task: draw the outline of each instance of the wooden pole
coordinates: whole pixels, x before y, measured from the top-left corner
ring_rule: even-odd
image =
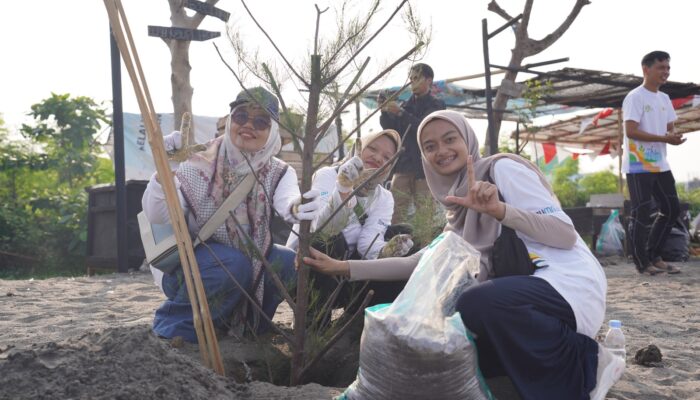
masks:
[[[483,54],[485,69],[484,75],[486,84],[485,91],[486,106],[488,123],[487,135],[489,146],[487,150],[489,155],[493,155],[498,152],[497,133],[494,126],[494,120],[492,100],[491,79],[491,72],[490,67],[488,42],[489,38],[487,21],[484,17],[482,20],[482,38]]]
[[[477,78],[481,78],[486,76],[486,73],[479,73],[475,74],[463,76],[453,78],[445,79],[444,82],[447,83],[451,83],[465,80],[469,80]],[[495,70],[491,70],[489,74],[492,76],[497,74],[501,74],[506,72],[506,70],[502,69],[493,69]]]
[[[104,0],[113,33],[132,83],[147,133],[160,183],[162,184],[173,230],[175,234],[189,298],[192,305],[194,325],[204,363],[220,375],[224,375],[224,369],[206,297],[185,219],[177,196],[174,182],[165,151],[162,134],[151,99],[135,46],[122,5],[120,0]]]
[[[624,156],[622,146],[623,142],[623,138],[624,132],[623,134],[622,115],[622,110],[621,107],[618,111],[617,126],[618,124],[618,135],[617,139],[618,151],[618,190],[621,195],[624,191],[623,189],[622,166],[622,157]]]

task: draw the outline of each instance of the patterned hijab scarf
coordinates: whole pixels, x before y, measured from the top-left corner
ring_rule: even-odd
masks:
[[[480,157],[478,140],[467,119],[459,112],[444,110],[431,113],[420,124],[417,133],[417,138],[421,153],[427,183],[434,198],[447,208],[447,224],[444,231],[452,231],[456,233],[481,252],[479,280],[484,280],[488,277],[493,275],[490,260],[491,249],[500,231],[500,224],[498,220],[486,214],[479,213],[456,204],[445,202],[445,196],[453,196],[464,197],[469,191],[466,164],[456,176],[446,176],[438,174],[423,154],[423,149],[420,145],[422,132],[427,124],[437,119],[441,119],[455,126],[467,144],[468,152],[472,157],[476,181],[493,181],[493,167],[497,161],[506,158],[513,160],[525,166],[537,174],[543,186],[554,196],[551,187],[537,166],[528,160],[513,154],[503,153],[484,158]]]
[[[266,142],[260,150],[253,152],[244,152],[233,144],[230,133],[231,114],[226,121],[226,133],[207,143],[205,150],[194,154],[186,161],[181,164],[176,174],[181,183],[181,190],[192,213],[188,225],[196,225],[197,232],[252,170],[259,178],[245,200],[240,203],[234,211],[236,217],[246,230],[262,253],[266,255],[272,242],[269,230],[269,222],[272,215],[271,205],[273,193],[269,193],[275,185],[269,183],[277,180],[283,172],[272,167],[271,160],[279,151],[281,147],[278,124],[272,120],[269,135]],[[246,247],[233,219],[229,217],[223,225],[217,229],[211,239],[246,252]],[[258,276],[262,267],[262,262],[249,255],[253,263],[254,276]],[[262,301],[262,280],[255,290],[256,297]]]

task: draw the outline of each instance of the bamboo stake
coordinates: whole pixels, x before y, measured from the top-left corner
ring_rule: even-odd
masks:
[[[185,220],[178,200],[174,183],[165,152],[161,130],[156,121],[155,112],[124,10],[120,0],[104,0],[113,33],[132,83],[148,136],[160,182],[163,186],[169,215],[177,243],[189,298],[192,305],[194,325],[198,340],[200,352],[204,363],[220,375],[224,375],[224,370],[205,293]]]

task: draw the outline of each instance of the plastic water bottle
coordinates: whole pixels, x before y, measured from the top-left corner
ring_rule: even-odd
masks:
[[[621,329],[622,323],[618,320],[609,320],[609,329],[606,335],[604,340],[603,345],[614,354],[626,361],[625,339],[624,335]]]

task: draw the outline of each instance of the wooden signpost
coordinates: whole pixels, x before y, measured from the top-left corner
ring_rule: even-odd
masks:
[[[230,13],[215,7],[214,6],[201,1],[193,0],[186,0],[184,7],[188,8],[202,14],[206,15],[213,16],[225,22],[229,20]]]
[[[170,39],[186,41],[204,41],[221,36],[219,32],[215,32],[203,30],[172,27],[155,26],[149,25],[148,28],[148,36],[160,37],[166,39]]]

